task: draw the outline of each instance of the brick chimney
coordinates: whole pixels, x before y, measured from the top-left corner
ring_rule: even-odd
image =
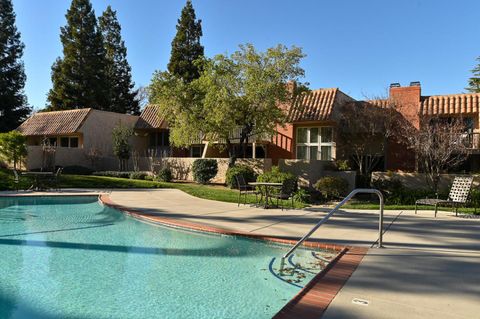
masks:
[[[411,82],[409,86],[402,87],[399,83],[393,83],[390,85],[389,96],[390,100],[396,105],[397,109],[404,117],[407,120],[413,125],[419,129],[420,121],[419,114],[421,98],[421,87],[420,82]]]

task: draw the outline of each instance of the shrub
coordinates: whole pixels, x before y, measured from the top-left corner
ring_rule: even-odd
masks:
[[[340,177],[327,176],[321,178],[316,182],[315,187],[322,195],[325,199],[329,200],[332,199],[339,198],[345,195],[348,189],[348,182],[344,179]]]
[[[378,180],[372,181],[372,187],[373,187],[381,191],[384,196],[386,204],[391,205],[413,205],[417,199],[424,198],[434,198],[436,197],[435,193],[430,190],[422,189],[411,189],[404,187],[400,180],[395,178],[391,178],[393,179]],[[447,194],[440,194],[439,197],[442,198],[446,198]]]
[[[292,180],[297,181],[297,177],[291,173],[287,172],[281,172],[278,166],[273,166],[271,170],[271,171],[266,172],[258,176],[257,181],[260,182],[282,183],[288,180]],[[276,188],[272,189],[272,193],[276,194],[280,190]]]
[[[67,166],[63,167],[62,173],[64,174],[77,175],[91,175],[93,172],[93,170],[87,167],[82,166],[78,165],[70,165],[72,166]]]
[[[310,196],[309,192],[305,189],[303,188],[299,188],[294,194],[294,201],[302,203],[308,203],[310,200]]]
[[[164,167],[159,172],[156,178],[156,180],[163,182],[170,182],[172,179],[172,172],[170,168]]]
[[[139,172],[132,172],[129,174],[129,178],[132,179],[144,180],[145,178],[148,174],[146,172],[142,172],[138,171]]]
[[[234,166],[227,169],[226,176],[226,184],[231,188],[237,188],[238,186],[236,182],[235,177],[241,175],[244,177],[246,182],[252,182],[256,180],[256,176],[255,172],[252,167],[241,165],[237,165],[239,166]]]
[[[154,176],[152,175],[146,175],[144,179],[148,181],[153,181],[154,180]]]
[[[133,172],[125,171],[97,171],[99,172],[94,172],[93,175],[98,176],[114,177],[119,178],[130,178],[130,174]]]
[[[347,171],[351,170],[351,168],[349,164],[348,160],[337,160],[336,162],[335,160],[335,165],[338,171]]]
[[[192,167],[193,177],[195,181],[202,184],[206,184],[217,174],[218,170],[218,165],[216,159],[198,159],[193,162]]]

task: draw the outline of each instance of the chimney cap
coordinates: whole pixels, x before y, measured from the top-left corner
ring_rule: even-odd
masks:
[[[390,85],[390,89],[391,88],[401,87],[400,83],[396,82],[395,83],[391,83]]]
[[[416,86],[420,87],[421,85],[420,81],[412,81],[411,83],[410,81],[410,86]]]

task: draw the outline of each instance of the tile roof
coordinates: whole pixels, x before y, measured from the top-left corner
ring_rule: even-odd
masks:
[[[419,113],[422,115],[429,115],[452,114],[459,114],[478,113],[480,110],[480,93],[474,93],[470,94],[463,94],[428,96],[422,96]]]
[[[91,110],[91,108],[86,108],[82,109],[68,110],[62,111],[40,112],[33,115],[20,125],[17,129],[19,132],[26,136],[41,136],[65,134],[71,134],[77,132],[84,122]]]
[[[330,118],[336,97],[339,90],[338,88],[331,88],[329,89],[320,89],[307,92],[298,95],[293,102],[289,112],[288,118],[290,122],[301,121],[315,121],[328,120]]]
[[[161,128],[165,129],[169,127],[168,126],[163,117],[160,113],[159,107],[156,105],[147,105],[141,114],[135,126],[135,129],[157,129]]]

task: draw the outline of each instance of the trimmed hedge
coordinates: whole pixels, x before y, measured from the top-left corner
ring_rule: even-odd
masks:
[[[337,199],[347,194],[348,188],[348,182],[344,179],[340,177],[326,176],[321,178],[316,182],[315,187],[322,195],[326,200]]]
[[[255,171],[251,167],[243,165],[240,165],[236,166],[230,167],[227,169],[226,176],[226,184],[231,188],[238,188],[238,186],[235,179],[236,176],[243,175],[244,178],[247,183],[256,181],[256,176]]]
[[[67,166],[63,167],[62,173],[64,174],[75,175],[91,175],[94,171],[91,169],[90,168],[78,165],[70,165],[72,166]]]
[[[195,181],[202,184],[206,184],[214,177],[215,177],[218,171],[218,162],[214,159],[198,159],[193,162],[192,169],[193,177]]]
[[[172,172],[170,168],[165,167],[161,169],[156,177],[157,182],[158,181],[165,182],[170,182],[172,179]]]
[[[149,174],[145,172],[142,172],[138,171],[140,172],[131,172],[129,176],[130,179],[145,180],[145,177]]]
[[[94,172],[93,175],[98,176],[114,177],[121,178],[130,178],[130,174],[133,172],[125,171],[96,171],[98,172]]]

